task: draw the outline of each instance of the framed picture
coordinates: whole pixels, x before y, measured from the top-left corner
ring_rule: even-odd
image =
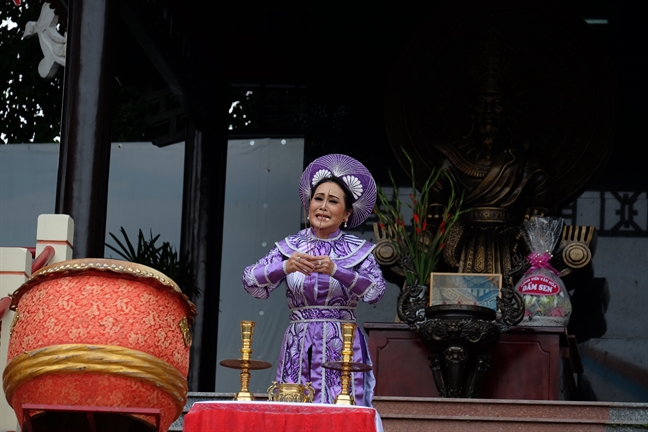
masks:
[[[431,273],[430,280],[430,301],[429,306],[461,304],[466,305],[472,305],[485,307],[497,311],[496,299],[500,294],[502,283],[502,274],[444,273]]]

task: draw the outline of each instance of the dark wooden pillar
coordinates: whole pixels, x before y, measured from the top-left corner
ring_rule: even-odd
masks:
[[[215,391],[221,266],[227,145],[226,129],[216,132],[197,130],[192,126],[186,135],[182,229],[182,254],[188,253],[191,259],[195,284],[201,291],[200,296],[191,300],[196,304],[198,315],[193,326],[193,344],[191,350],[191,363],[188,381],[190,391]]]
[[[65,74],[61,137],[56,206],[56,213],[70,214],[75,223],[74,257],[103,257],[104,249],[111,136],[112,89],[114,78],[114,52],[113,45],[116,40],[117,22],[119,2],[114,0],[71,0],[68,5],[68,41]]]

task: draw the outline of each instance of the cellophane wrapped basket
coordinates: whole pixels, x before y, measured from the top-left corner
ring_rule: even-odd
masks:
[[[560,273],[550,265],[550,261],[552,257],[551,253],[554,249],[562,233],[563,223],[563,218],[533,217],[525,222],[522,227],[522,233],[531,251],[527,258],[531,266],[517,284],[516,289],[523,298],[525,306],[525,317],[519,325],[524,326],[564,326],[568,324],[572,309],[569,295],[560,277]]]

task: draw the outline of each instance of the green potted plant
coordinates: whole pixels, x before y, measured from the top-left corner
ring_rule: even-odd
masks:
[[[169,242],[164,242],[160,245],[157,244],[160,235],[153,236],[152,231],[150,232],[150,236],[147,240],[140,228],[137,239],[137,248],[134,247],[124,228],[120,226],[120,231],[123,237],[124,242],[120,241],[114,233],[108,233],[116,243],[118,247],[106,243],[106,246],[128,261],[145,265],[163,273],[177,283],[185,295],[189,297],[197,297],[201,294],[199,288],[194,285],[191,270],[191,262],[189,256],[181,256]]]

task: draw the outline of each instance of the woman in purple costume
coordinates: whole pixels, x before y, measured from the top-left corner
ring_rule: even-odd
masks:
[[[364,222],[373,209],[376,198],[375,182],[366,168],[356,160],[345,155],[333,154],[318,158],[305,169],[300,182],[300,197],[308,216],[310,227],[282,240],[264,257],[255,264],[246,268],[243,275],[243,288],[256,298],[264,299],[285,280],[287,287],[286,295],[291,314],[290,322],[283,339],[276,378],[281,383],[312,383],[315,390],[314,403],[332,403],[341,390],[339,371],[323,368],[322,363],[341,360],[342,342],[341,323],[355,323],[355,309],[359,300],[375,304],[382,296],[386,287],[381,271],[372,254],[374,245],[355,236],[341,232],[340,227],[352,228]],[[375,382],[374,373],[354,373],[352,393],[358,405],[371,406]],[[355,334],[352,361],[371,365],[366,335],[358,328]]]

